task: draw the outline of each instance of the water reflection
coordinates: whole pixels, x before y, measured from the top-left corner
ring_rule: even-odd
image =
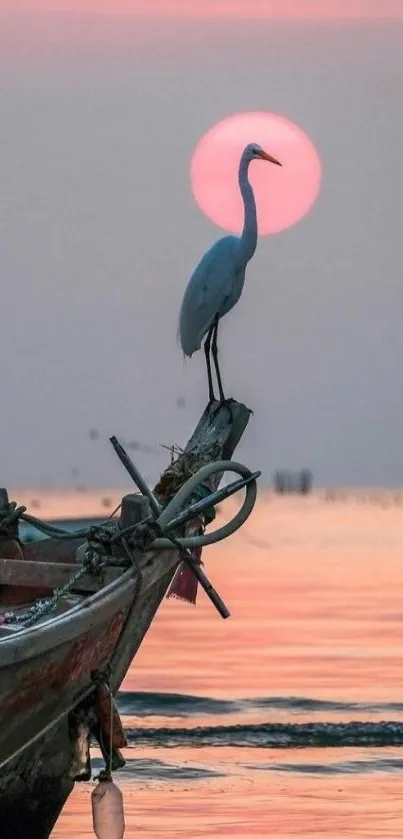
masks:
[[[402,752],[397,748],[267,748],[231,745],[229,726],[308,723],[403,722],[403,678],[402,657],[403,523],[400,505],[364,504],[358,499],[325,501],[314,497],[262,499],[246,531],[204,553],[207,571],[232,611],[232,619],[221,622],[201,592],[196,608],[166,600],[123,686],[122,708],[133,731],[153,731],[146,747],[138,739],[126,753],[128,762],[120,782],[124,791],[128,837],[225,837],[304,837],[397,839],[403,828],[400,773],[403,767]],[[90,797],[91,785],[78,786],[52,836],[59,838],[92,836]],[[200,746],[190,735],[197,727],[228,729],[220,744]],[[178,730],[185,731],[182,741],[173,746],[172,735]],[[236,503],[232,500],[222,505],[222,516]],[[170,745],[163,746],[162,728]]]

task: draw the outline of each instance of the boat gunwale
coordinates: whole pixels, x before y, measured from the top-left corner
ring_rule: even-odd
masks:
[[[92,630],[96,626],[111,618],[115,613],[129,604],[138,579],[138,569],[132,566],[119,577],[88,596],[62,614],[50,617],[38,624],[18,630],[8,637],[0,638],[0,671],[4,667],[20,664],[23,660],[30,659],[70,642]],[[147,565],[151,565],[153,559],[168,556],[176,558],[172,562],[172,574],[179,561],[175,551],[161,551],[147,552]],[[169,571],[171,563],[167,563],[161,576]],[[141,585],[142,594],[149,587]],[[144,570],[140,565],[140,571]]]

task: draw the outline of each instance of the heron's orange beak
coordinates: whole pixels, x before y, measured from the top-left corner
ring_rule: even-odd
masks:
[[[259,152],[259,156],[263,159],[268,161],[276,165],[281,166],[283,165],[278,161],[278,160],[262,150],[263,151]]]

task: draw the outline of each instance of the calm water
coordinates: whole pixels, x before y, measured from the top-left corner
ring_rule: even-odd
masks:
[[[265,837],[378,837],[396,839],[402,834],[403,707],[403,496],[385,492],[379,498],[336,501],[262,498],[247,528],[222,545],[205,550],[206,569],[233,613],[229,621],[221,621],[201,592],[196,608],[171,600],[165,601],[122,688],[119,703],[129,735],[126,767],[114,777],[124,791],[127,837]],[[54,839],[92,836],[90,784],[78,785],[53,834]],[[101,765],[95,754],[94,770]]]

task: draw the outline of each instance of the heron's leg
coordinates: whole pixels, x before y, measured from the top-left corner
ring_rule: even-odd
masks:
[[[214,322],[213,329],[212,341],[211,350],[215,368],[220,400],[221,403],[226,401],[223,390],[221,378],[220,371],[218,363],[218,357],[217,336],[218,330],[219,316],[217,315]]]
[[[208,331],[204,346],[205,355],[207,371],[208,380],[209,396],[209,403],[215,401],[215,397],[213,388],[211,367],[210,354],[211,342],[215,324],[213,324]]]

